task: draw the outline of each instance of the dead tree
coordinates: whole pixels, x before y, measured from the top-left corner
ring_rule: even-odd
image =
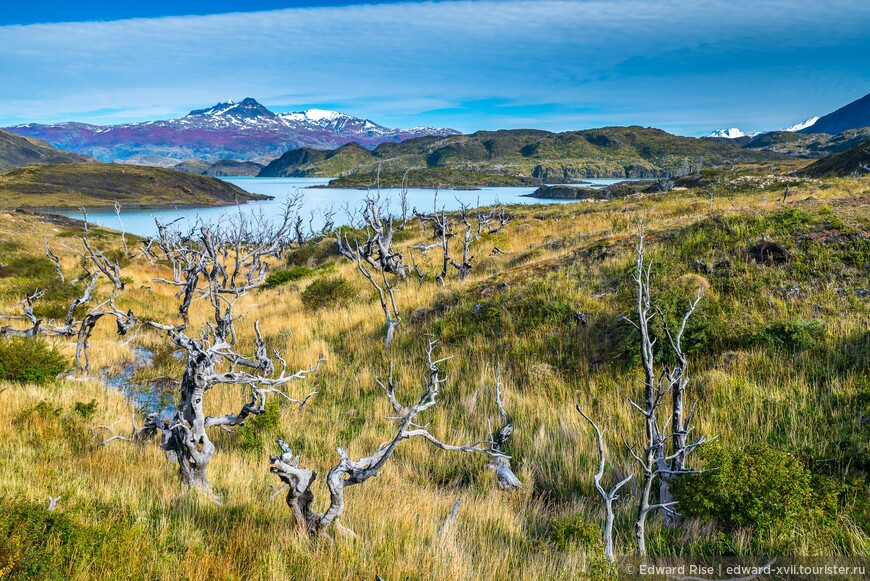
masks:
[[[665,175],[656,180],[655,184],[660,192],[668,192],[672,190],[675,184],[675,182],[670,173],[666,173]]]
[[[78,326],[75,358],[77,370],[82,372],[87,376],[91,372],[90,362],[87,352],[89,345],[90,338],[97,323],[103,316],[111,316],[115,318],[118,336],[124,336],[137,325],[138,320],[133,311],[128,309],[126,313],[117,309],[114,304],[114,296],[107,301],[90,310],[81,321]]]
[[[361,260],[373,269],[386,273],[393,273],[403,280],[406,276],[406,268],[402,253],[395,250],[393,246],[393,237],[395,232],[403,230],[407,223],[407,190],[403,189],[401,194],[402,214],[400,218],[395,218],[381,207],[380,193],[368,195],[361,211],[364,227],[364,239],[354,238],[354,244],[349,243],[348,232],[344,229],[339,229],[336,233],[338,249],[341,254],[353,262]]]
[[[470,253],[471,246],[480,236],[488,225],[488,219],[483,216],[478,208],[476,224],[469,214],[469,207],[462,203],[459,218],[465,226],[462,241],[462,254],[461,261],[451,260],[451,264],[457,271],[457,275],[460,280],[464,279],[470,274],[472,266],[471,262],[475,256]]]
[[[594,477],[595,487],[601,497],[605,507],[605,520],[603,532],[603,538],[606,558],[611,563],[615,563],[615,557],[613,551],[613,526],[614,518],[613,503],[619,498],[616,493],[634,477],[632,473],[611,487],[609,491],[605,489],[601,483],[603,477],[606,461],[606,451],[603,438],[603,433],[592,419],[584,413],[582,407],[578,405],[577,410],[592,427],[596,434],[599,459],[598,469]]]
[[[671,392],[670,444],[672,452],[666,456],[667,470],[663,471],[660,483],[660,498],[664,503],[674,500],[670,491],[671,480],[674,476],[696,472],[688,467],[687,462],[688,455],[696,448],[708,441],[701,436],[693,443],[689,442],[690,425],[694,416],[697,402],[693,403],[690,409],[686,413],[684,400],[689,381],[688,369],[690,364],[682,346],[682,339],[688,322],[704,295],[699,291],[695,300],[690,303],[676,332],[672,332],[664,313],[659,312],[672,354],[676,362],[674,367],[664,366],[659,381],[664,383],[664,390]],[[666,525],[672,528],[679,524],[679,515],[672,511],[665,511],[663,516]]]
[[[495,398],[498,409],[503,421],[503,425],[494,437],[490,429],[490,439],[493,443],[493,449],[502,455],[493,456],[487,467],[495,472],[499,487],[503,490],[512,490],[521,488],[521,482],[512,469],[510,459],[506,452],[506,446],[514,431],[514,423],[511,417],[507,412],[502,401],[501,378],[501,366],[498,364],[495,387]]]
[[[680,343],[687,322],[700,300],[700,296],[691,305],[678,332],[673,336],[668,329],[667,334],[679,364],[673,368],[663,365],[657,374],[654,350],[657,339],[651,332],[650,324],[657,315],[665,316],[653,307],[650,294],[650,279],[651,263],[645,262],[644,233],[642,224],[639,230],[639,241],[636,248],[637,262],[634,280],[637,286],[636,312],[637,322],[624,318],[640,333],[640,349],[644,378],[643,398],[639,404],[629,398],[629,403],[644,416],[645,436],[643,444],[638,450],[626,443],[629,451],[642,467],[642,479],[635,524],[636,552],[638,556],[646,555],[645,534],[646,517],[651,513],[660,509],[667,513],[666,522],[676,522],[670,519],[677,514],[673,507],[677,504],[670,494],[669,481],[673,476],[690,472],[685,467],[685,459],[690,452],[707,441],[701,436],[692,444],[687,444],[688,426],[692,413],[683,421],[683,401],[687,380],[685,372],[686,360]],[[663,424],[670,424],[672,432],[666,436],[659,422],[659,411],[668,392],[672,392],[672,417]],[[660,478],[660,493],[658,502],[652,502],[651,495],[655,478]],[[670,440],[673,451],[665,450]]]
[[[393,249],[393,236],[395,232],[403,230],[407,222],[407,189],[402,189],[402,216],[398,223],[389,212],[382,216],[383,211],[380,205],[380,193],[368,196],[361,212],[364,223],[365,239],[350,238],[346,229],[339,229],[335,232],[339,252],[347,258],[357,264],[358,269],[369,282],[378,294],[385,319],[385,333],[384,350],[388,349],[401,319],[396,303],[394,287],[386,275],[390,273],[403,282],[407,274],[407,267],[404,263],[403,254]]]
[[[437,207],[437,193],[436,195],[436,207],[431,214],[415,213],[423,227],[428,223],[433,224],[433,237],[438,241],[430,244],[421,244],[410,247],[424,254],[433,248],[440,247],[442,256],[441,271],[435,278],[439,285],[443,285],[451,265],[457,272],[457,277],[461,280],[466,278],[472,270],[472,261],[474,257],[471,251],[474,243],[485,233],[493,234],[502,230],[509,221],[509,217],[500,203],[486,211],[481,210],[479,206],[473,216],[469,205],[460,203],[460,210],[457,216],[457,223],[464,225],[464,231],[460,240],[461,246],[461,259],[457,260],[450,255],[450,238],[454,237],[453,224],[450,218],[443,208],[439,211]]]
[[[447,451],[485,454],[493,458],[504,455],[495,448],[495,442],[490,439],[463,445],[446,444],[434,436],[418,423],[418,416],[438,403],[441,388],[447,379],[438,366],[448,358],[436,359],[434,355],[436,342],[430,340],[427,351],[428,369],[423,393],[415,403],[407,406],[402,404],[396,396],[391,364],[390,375],[386,384],[379,382],[396,414],[392,419],[399,423],[399,427],[392,439],[379,447],[377,451],[358,460],[351,459],[344,448],[338,448],[339,462],[327,473],[326,482],[330,498],[329,505],[325,512],[317,512],[313,506],[315,496],[311,488],[317,477],[317,473],[308,468],[300,467],[300,458],[281,440],[276,441],[282,453],[271,457],[270,471],[276,475],[288,489],[286,501],[292,513],[295,525],[312,536],[328,534],[330,529],[334,528],[341,532],[353,534],[339,523],[345,511],[344,491],[349,486],[360,484],[372,477],[378,475],[401,442],[416,437],[422,438],[438,448]]]
[[[241,317],[233,312],[236,301],[249,291],[264,283],[268,265],[266,258],[279,254],[294,221],[288,205],[281,222],[274,226],[265,217],[247,218],[240,214],[235,221],[224,221],[221,226],[210,227],[200,223],[186,235],[158,223],[159,238],[155,244],[163,251],[159,258],[167,260],[173,265],[174,279],[161,281],[179,287],[181,324],[174,325],[148,320],[151,327],[165,331],[174,343],[187,353],[185,369],[180,383],[177,410],[173,418],[163,428],[163,449],[177,461],[182,482],[188,487],[201,490],[215,499],[206,470],[215,448],[208,435],[209,429],[243,425],[247,418],[264,413],[267,396],[273,394],[302,407],[314,392],[301,399],[291,398],[278,388],[285,384],[302,379],[319,368],[322,359],[310,368],[289,373],[284,359],[276,352],[271,356],[259,328],[259,322],[254,322],[255,350],[250,355],[237,351],[236,321]],[[206,394],[219,385],[248,385],[252,397],[238,412],[208,417],[203,410]],[[192,296],[210,300],[213,317],[198,337],[187,332]]]
[[[363,261],[357,245],[356,259],[357,265],[359,270],[374,288],[378,294],[382,310],[384,314],[386,327],[384,345],[384,350],[388,349],[394,336],[396,329],[401,321],[401,319],[395,299],[395,294],[392,284],[388,281],[386,272],[382,270],[380,272],[382,284],[378,283]]]
[[[137,426],[136,422],[135,413],[131,415],[131,429],[129,437],[121,435],[113,435],[102,441],[101,445],[105,446],[110,443],[117,440],[131,442],[140,445],[144,445],[151,442],[158,433],[165,437],[171,434],[170,430],[165,430],[160,424],[160,414],[156,412],[145,415],[143,426]],[[94,434],[93,438],[97,437],[99,432],[104,430],[112,432],[112,426],[101,425],[90,427]],[[160,443],[165,444],[165,439]]]
[[[46,238],[44,247],[46,256],[54,263],[56,272],[61,281],[62,284],[65,284],[66,282],[61,266],[59,258],[56,254],[52,252],[49,245],[48,238]]]
[[[116,289],[120,290],[124,290],[125,283],[121,278],[119,261],[108,258],[101,250],[95,248],[90,244],[89,235],[89,227],[86,210],[82,207],[82,211],[84,218],[84,235],[82,240],[86,252],[83,254],[112,282]],[[126,242],[122,234],[123,243],[126,248]]]
[[[7,326],[0,327],[0,336],[33,337],[39,335],[76,338],[75,372],[90,374],[90,366],[87,352],[89,340],[98,321],[105,316],[115,317],[117,325],[117,333],[121,336],[126,335],[138,322],[132,311],[122,312],[114,306],[115,295],[79,318],[78,310],[92,300],[96,292],[96,286],[102,276],[109,278],[116,289],[123,289],[118,262],[109,260],[101,249],[96,248],[89,240],[89,226],[86,219],[82,241],[84,250],[66,247],[82,258],[86,266],[96,266],[92,273],[86,269],[85,274],[67,283],[59,258],[51,249],[46,239],[45,244],[45,254],[54,263],[56,272],[62,283],[76,286],[85,278],[91,278],[80,294],[70,301],[64,320],[53,320],[43,321],[34,315],[35,301],[44,297],[45,290],[37,290],[20,302],[23,315],[3,317],[27,321],[30,326],[26,328]]]
[[[438,191],[436,190],[433,202],[433,211],[430,215],[414,211],[414,216],[418,219],[424,231],[430,223],[433,231],[432,237],[435,242],[428,244],[419,244],[411,247],[411,249],[418,250],[425,255],[430,249],[441,248],[441,269],[435,278],[438,285],[442,287],[445,281],[452,261],[450,256],[449,239],[454,236],[450,219],[443,207],[439,210],[437,205]],[[415,266],[419,278],[424,278]]]
[[[34,311],[34,301],[44,296],[44,290],[36,290],[34,293],[25,297],[19,304],[23,313],[22,315],[4,315],[3,318],[25,320],[31,325],[27,328],[22,329],[11,325],[0,327],[0,335],[7,337],[31,337],[35,336],[41,332],[42,321],[35,316]]]

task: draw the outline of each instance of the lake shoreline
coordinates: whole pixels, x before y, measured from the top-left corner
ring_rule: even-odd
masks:
[[[134,210],[138,211],[149,210],[164,210],[168,208],[175,208],[182,210],[208,208],[223,208],[259,202],[274,200],[275,196],[256,194],[251,193],[254,198],[232,202],[211,203],[159,204],[130,204],[121,206],[122,213],[126,210]],[[114,212],[114,205],[72,206],[37,206],[15,207],[0,207],[0,211],[13,212],[20,212],[36,214],[51,214],[59,212],[69,212],[83,209],[87,212]]]
[[[377,195],[375,190],[334,188],[313,186],[327,186],[328,178],[263,178],[246,176],[239,178],[221,178],[250,193],[266,197],[237,205],[203,206],[162,205],[157,207],[123,206],[122,221],[127,232],[146,237],[156,235],[155,218],[165,223],[182,217],[189,225],[195,222],[218,223],[239,214],[272,223],[281,216],[286,200],[298,195],[297,210],[307,224],[316,230],[326,224],[326,216],[331,215],[335,225],[345,225],[348,217],[342,208],[360,209],[369,197]],[[466,207],[521,204],[521,205],[561,203],[568,200],[546,200],[523,197],[535,191],[535,187],[507,187],[482,188],[471,190],[466,189],[442,190],[419,188],[407,188],[407,210],[415,209],[421,212],[431,212],[434,207],[450,212]],[[118,228],[118,220],[112,207],[97,208],[86,208],[88,223],[114,229]],[[402,211],[400,189],[382,189],[380,193],[380,202],[384,210],[397,215]],[[79,219],[85,218],[82,211],[76,207],[58,208],[43,207],[44,211]],[[604,186],[619,180],[613,179],[592,180]]]

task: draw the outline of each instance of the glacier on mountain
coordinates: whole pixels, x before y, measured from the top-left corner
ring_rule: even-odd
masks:
[[[796,132],[809,127],[815,124],[820,118],[819,116],[816,116],[801,122],[782,129],[782,131],[791,132]]]

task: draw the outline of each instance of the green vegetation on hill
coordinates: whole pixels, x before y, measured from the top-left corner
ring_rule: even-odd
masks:
[[[432,168],[417,168],[401,172],[390,171],[379,173],[350,173],[330,181],[327,187],[352,188],[375,188],[379,183],[382,188],[400,188],[403,184],[413,187],[434,189],[439,188],[521,186],[537,185],[539,180],[528,177],[479,172],[475,171],[441,167]]]
[[[0,172],[23,166],[30,165],[56,163],[87,162],[95,160],[86,156],[68,152],[57,149],[45,142],[37,139],[23,137],[0,129]]]
[[[66,163],[21,167],[0,175],[0,207],[11,208],[78,207],[111,206],[116,200],[129,208],[155,205],[219,205],[264,198],[247,192],[229,183],[214,178],[155,167],[94,163],[81,164]]]
[[[486,185],[493,176],[519,183],[567,183],[588,177],[653,177],[679,171],[687,166],[695,167],[699,162],[708,165],[780,159],[779,155],[761,150],[747,150],[728,140],[697,139],[672,135],[657,129],[630,126],[555,133],[537,130],[482,131],[469,135],[409,139],[400,143],[383,143],[372,151],[349,145],[330,151],[303,149],[292,150],[262,170],[260,176],[340,176],[334,185],[352,187],[373,183],[379,168],[383,175],[401,175],[408,169],[418,170],[409,181],[410,186],[430,186],[437,175],[431,170],[474,172],[461,174],[461,185]]]
[[[864,175],[870,173],[870,141],[858,145],[846,151],[825,157],[806,167],[801,173],[808,176],[817,178],[826,177],[845,177],[853,174]]]
[[[812,159],[838,152],[844,151],[864,142],[870,141],[870,128],[849,129],[841,133],[833,135],[822,133],[802,133],[779,131],[762,134],[744,145],[745,149],[764,150],[775,153],[795,157]]]

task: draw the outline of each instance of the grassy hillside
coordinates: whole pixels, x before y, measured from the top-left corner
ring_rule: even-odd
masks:
[[[766,133],[755,138],[745,145],[746,149],[761,150],[801,158],[814,159],[843,151],[870,140],[870,128],[861,128],[848,130],[834,135],[823,133],[802,133],[778,131]]]
[[[676,532],[663,528],[659,514],[648,523],[648,545],[653,555],[866,555],[870,550],[870,366],[870,306],[867,285],[870,263],[870,182],[856,179],[793,182],[787,203],[780,202],[784,185],[771,177],[739,177],[708,188],[587,203],[510,207],[511,220],[503,232],[482,237],[469,279],[450,278],[444,287],[409,279],[395,294],[403,319],[389,353],[382,353],[383,321],[379,304],[354,265],[336,256],[333,239],[292,251],[281,268],[298,267],[287,283],[239,299],[241,341],[253,346],[251,324],[258,319],[268,346],[282,351],[290,368],[305,367],[323,353],[326,365],[306,382],[286,386],[292,396],[319,391],[303,410],[281,404],[235,433],[214,433],[218,452],[209,465],[222,506],[181,490],[174,467],[156,447],[115,442],[103,448],[88,428],[102,424],[126,431],[132,410],[120,394],[95,381],[62,381],[41,385],[0,382],[0,568],[7,578],[124,579],[288,579],[543,579],[608,578],[598,539],[602,510],[591,480],[598,463],[593,435],[573,407],[580,402],[608,431],[608,480],[637,469],[621,441],[640,442],[644,426],[626,399],[639,397],[643,386],[634,333],[619,317],[632,311],[635,219],[646,218],[653,300],[669,314],[681,312],[699,287],[708,291],[686,332],[692,398],[697,398],[696,431],[719,440],[693,460],[695,467],[717,466],[724,480],[716,488],[733,492],[726,515],[704,514],[702,503],[686,502],[702,485],[689,483],[682,489],[684,526]],[[496,367],[502,365],[505,404],[517,426],[509,451],[524,487],[517,493],[500,492],[481,458],[443,452],[417,440],[404,443],[378,477],[348,491],[344,521],[358,536],[313,540],[296,532],[282,499],[268,500],[277,481],[267,471],[272,439],[283,437],[321,476],[315,485],[319,510],[324,507],[322,479],[337,460],[336,447],[347,447],[352,457],[370,453],[393,434],[392,410],[376,382],[394,361],[400,399],[419,397],[426,333],[440,340],[449,379],[440,404],[427,416],[428,430],[450,442],[470,442],[485,435],[488,420],[499,421],[492,394]],[[26,216],[0,218],[2,312],[14,312],[25,291],[47,287],[47,306],[64,304],[41,246],[47,236],[68,271],[76,270],[80,258],[59,243],[75,244],[76,231]],[[143,329],[129,345],[117,342],[112,324],[101,322],[91,343],[94,369],[121,369],[137,344],[155,350],[154,367],[140,370],[135,379],[180,378],[183,366],[162,334]],[[172,277],[166,266],[135,259],[123,268],[130,281],[115,303],[147,317],[173,318],[176,288],[154,283],[153,277]],[[325,310],[306,310],[302,294],[321,278],[343,278],[352,289],[351,299]],[[616,550],[621,556],[633,552],[632,522],[637,485],[629,485],[617,503]],[[222,386],[209,395],[207,414],[236,410],[250,396],[247,388]],[[764,476],[741,477],[740,466],[722,459],[756,450]],[[397,238],[402,249],[432,239],[415,221]],[[772,260],[757,251],[763,240],[781,245],[783,259]],[[192,329],[211,317],[208,304],[194,302]],[[784,513],[768,498],[794,498],[793,490],[803,496]],[[463,503],[449,530],[441,527],[458,497]],[[436,270],[437,256],[416,256],[423,269]],[[105,247],[116,243],[116,236],[101,230],[95,235]],[[53,346],[70,359],[74,346],[58,340]],[[47,496],[62,496],[55,512],[46,511]],[[767,528],[759,513],[779,520]],[[107,298],[112,289],[100,286],[96,294]],[[746,512],[756,520],[736,522]]]
[[[696,139],[672,135],[657,129],[633,126],[604,128],[555,134],[538,130],[483,131],[470,135],[410,139],[400,143],[383,143],[371,152],[357,146],[352,156],[345,155],[348,146],[328,152],[309,150],[292,150],[265,168],[261,176],[339,176],[344,179],[334,184],[353,186],[372,181],[379,168],[386,174],[403,174],[409,167],[418,170],[410,185],[415,186],[429,182],[434,174],[433,169],[457,170],[481,174],[476,180],[468,173],[461,185],[484,185],[492,174],[509,179],[554,183],[565,183],[588,177],[651,177],[679,171],[688,166],[695,167],[700,161],[707,166],[728,163],[780,159],[780,155],[764,151],[744,149],[729,140]]]
[[[0,207],[11,208],[103,206],[111,206],[115,200],[128,207],[193,204],[200,205],[221,205],[262,198],[218,179],[163,168],[100,163],[82,164],[67,164],[22,167],[0,175]]]
[[[60,150],[53,147],[41,140],[19,136],[4,130],[0,129],[0,172],[27,165],[54,163],[85,162],[94,160],[86,156]]]
[[[537,185],[539,180],[529,177],[499,174],[482,173],[477,171],[443,167],[409,169],[407,172],[389,171],[379,173],[350,173],[330,181],[326,187],[355,188],[375,188],[379,183],[382,188],[400,188],[403,184],[412,187],[437,189],[435,188],[520,186]]]
[[[843,152],[831,155],[819,160],[802,170],[802,174],[812,177],[845,177],[853,174],[862,175],[870,173],[870,140]]]

